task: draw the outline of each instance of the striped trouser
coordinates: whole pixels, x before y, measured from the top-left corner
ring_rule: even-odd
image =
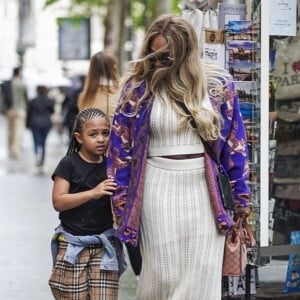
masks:
[[[117,300],[118,298],[119,275],[117,271],[100,270],[100,265],[102,253],[102,247],[93,245],[85,248],[80,254],[77,262],[73,265],[63,260],[68,243],[60,241],[56,262],[49,280],[49,284],[53,295],[55,299],[66,300],[64,299],[81,300]]]

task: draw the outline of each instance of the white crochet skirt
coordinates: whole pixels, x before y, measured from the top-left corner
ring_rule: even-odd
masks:
[[[142,269],[137,289],[137,300],[221,300],[222,261],[225,237],[218,233],[214,219],[205,179],[204,158],[200,158],[185,160],[174,160],[154,157],[147,160],[141,219],[141,249],[143,260]]]

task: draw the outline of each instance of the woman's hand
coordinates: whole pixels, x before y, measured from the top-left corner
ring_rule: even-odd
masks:
[[[240,219],[243,221],[249,216],[250,212],[250,208],[248,207],[241,207],[237,208],[235,212],[235,216],[234,218],[235,220]]]

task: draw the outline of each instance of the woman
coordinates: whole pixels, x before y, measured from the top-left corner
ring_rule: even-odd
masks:
[[[110,145],[108,153],[108,175],[114,177],[118,186],[112,199],[119,226],[118,235],[121,240],[134,245],[140,244],[143,263],[137,290],[137,299],[152,299],[199,299],[214,300],[221,299],[221,289],[222,265],[225,234],[234,223],[230,212],[226,211],[222,205],[216,182],[217,165],[205,150],[202,139],[207,142],[218,156],[224,170],[230,178],[235,202],[235,214],[246,218],[249,212],[249,190],[246,184],[248,169],[247,145],[237,97],[227,72],[211,65],[204,65],[200,59],[196,33],[191,25],[181,17],[165,15],[157,19],[147,31],[141,50],[140,59],[135,63],[124,84],[113,122]]]
[[[119,87],[119,74],[117,66],[117,62],[115,58],[109,54],[103,51],[100,51],[92,56],[90,62],[89,70],[85,81],[84,88],[78,99],[78,107],[80,111],[86,108],[90,108],[91,107],[101,109],[108,117],[111,122],[116,106],[116,97]]]
[[[43,85],[37,85],[37,96],[29,102],[27,109],[27,118],[26,120],[27,126],[32,132],[34,146],[35,160],[38,173],[39,172],[43,172],[43,168],[45,160],[46,154],[46,144],[47,138],[52,127],[52,122],[51,117],[54,112],[54,100],[48,97],[48,88]]]

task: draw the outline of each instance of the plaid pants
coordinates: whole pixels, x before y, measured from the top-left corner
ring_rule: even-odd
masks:
[[[102,247],[93,245],[85,248],[80,255],[77,262],[73,265],[63,260],[68,243],[60,241],[56,262],[49,280],[49,284],[53,295],[55,299],[64,300],[68,299],[77,300],[118,300],[119,275],[117,271],[112,271],[100,270],[100,264],[102,253]]]

